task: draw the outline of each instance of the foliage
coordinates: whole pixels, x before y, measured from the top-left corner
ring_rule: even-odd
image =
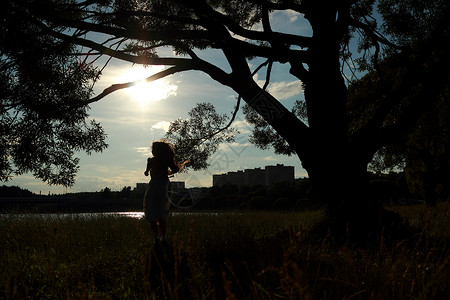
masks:
[[[448,1],[442,0],[420,0],[422,1],[408,0],[397,1],[389,0],[383,0],[378,2],[378,9],[383,18],[383,23],[382,27],[385,33],[389,34],[398,45],[413,45],[420,41],[430,39],[437,31],[443,38],[449,34],[448,28],[442,27],[442,20],[446,18],[445,14],[449,6]]]
[[[446,199],[448,195],[448,177],[450,173],[448,165],[448,130],[450,119],[448,109],[448,85],[450,77],[443,72],[435,77],[430,77],[434,65],[448,65],[447,59],[448,55],[442,40],[448,40],[450,32],[448,28],[448,1],[406,1],[378,1],[378,10],[381,15],[383,33],[391,38],[399,47],[386,49],[384,59],[373,65],[370,72],[360,80],[352,83],[349,88],[349,99],[348,106],[351,133],[371,123],[367,120],[375,120],[381,128],[390,126],[394,128],[393,132],[385,131],[386,141],[375,154],[369,166],[371,170],[378,172],[397,170],[404,170],[411,191],[424,197],[430,205],[434,205],[438,199]],[[408,68],[412,71],[421,58],[423,67],[414,72],[408,72]],[[440,82],[435,87],[431,81]],[[408,90],[406,94],[401,90]]]
[[[420,107],[423,111],[417,110],[414,117],[406,119],[410,122],[404,124],[404,133],[400,135],[392,135],[389,139],[389,134],[386,132],[387,144],[376,152],[369,166],[372,171],[379,172],[404,170],[407,174],[408,183],[412,192],[421,194],[431,204],[436,204],[436,198],[444,199],[448,198],[448,188],[449,164],[450,159],[446,150],[450,146],[448,129],[450,124],[448,82],[445,76],[440,80],[447,81],[447,85],[441,86],[441,90],[435,90],[427,94],[421,94],[420,88],[426,84],[422,82],[430,79],[418,76],[412,80],[402,79],[405,75],[403,65],[413,63],[409,57],[404,55],[394,55],[379,64],[377,73],[372,72],[350,86],[349,91],[349,103],[350,127],[352,131],[356,131],[367,123],[367,120],[373,119],[381,108],[390,112],[378,121],[383,127],[395,124],[404,117],[402,111],[404,107],[413,105],[415,97],[424,97],[424,105]],[[413,83],[416,87],[412,89],[410,97],[391,99],[391,103],[384,101],[390,93],[394,94],[398,93],[398,88],[406,81]],[[364,99],[364,105],[360,104],[360,99]],[[440,184],[440,191],[434,191]],[[436,57],[432,60],[444,59]]]
[[[0,193],[1,197],[32,197],[33,195],[34,194],[30,191],[16,186],[8,186],[2,185],[4,186],[0,186]]]
[[[229,142],[233,142],[235,135],[239,133],[235,128],[227,128],[228,118],[226,114],[221,114],[217,113],[213,105],[209,103],[199,103],[188,112],[188,119],[181,119],[171,122],[170,126],[166,134],[166,138],[174,145],[177,153],[177,160],[182,161],[189,160],[188,168],[189,167],[195,170],[205,169],[209,166],[207,160],[212,154],[216,152],[221,143]]]
[[[295,154],[295,150],[290,147],[288,143],[274,130],[266,120],[248,105],[243,106],[243,111],[246,121],[254,127],[249,138],[249,141],[259,148],[264,150],[272,148],[276,154],[292,155]],[[305,102],[300,101],[296,101],[292,111],[296,116],[302,119],[307,124],[306,107]]]
[[[404,97],[399,95],[399,90],[407,82],[409,86],[422,86],[426,78],[422,75],[413,80],[405,77],[406,66],[412,64],[415,58],[410,49],[423,45],[424,41],[432,39],[433,45],[426,45],[435,50],[428,60],[439,61],[448,55],[440,50],[439,41],[448,38],[449,31],[442,25],[448,6],[447,1],[379,1],[377,7],[382,17],[370,23],[374,30],[380,21],[384,35],[391,38],[402,48],[394,47],[385,48],[385,57],[372,65],[367,64],[367,59],[357,61],[367,65],[361,65],[359,69],[372,71],[361,79],[352,81],[349,87],[349,99],[347,105],[349,121],[349,133],[355,134],[371,120],[381,115],[382,119],[377,121],[384,127],[395,124],[403,117],[405,107],[410,106],[417,94],[417,88],[412,88],[411,95]],[[395,141],[389,141],[375,153],[369,166],[370,170],[377,172],[404,170],[409,174],[411,190],[425,195],[423,189],[424,181],[433,180],[429,177],[438,177],[439,184],[446,181],[448,160],[446,148],[448,148],[448,124],[449,120],[448,105],[448,86],[442,86],[442,94],[430,96],[437,99],[429,99],[427,104],[424,104],[417,120],[412,119],[407,129],[401,134],[396,134]],[[272,147],[277,154],[291,154],[293,150],[283,139],[258,113],[247,106],[244,109],[247,121],[254,126],[251,142],[263,149]],[[297,101],[293,109],[296,116],[307,122],[307,108],[305,102]],[[366,1],[353,13],[366,16],[372,8],[373,1]],[[368,49],[375,45],[366,37],[358,41],[360,49]],[[448,79],[443,75],[441,80],[448,83]],[[426,166],[424,160],[432,160]],[[439,33],[440,39],[432,37]],[[441,197],[446,198],[446,194],[442,193]],[[393,93],[394,97],[386,96]]]
[[[72,55],[74,51],[74,46],[57,40],[49,36],[29,18],[23,18],[18,11],[24,3],[16,3],[9,1],[3,5],[1,14],[0,37],[0,87],[1,91],[0,120],[0,180],[7,181],[11,176],[30,172],[36,177],[50,184],[73,185],[78,167],[78,160],[75,156],[75,151],[84,151],[88,153],[95,151],[101,151],[107,147],[105,140],[106,135],[98,123],[88,118],[88,108],[83,102],[89,99],[92,94],[92,85],[98,78],[99,72],[90,65],[84,63]],[[52,26],[54,30],[63,31],[62,26]]]
[[[150,81],[188,70],[201,71],[219,83],[230,88],[255,111],[256,134],[251,137],[261,147],[274,147],[280,153],[296,154],[310,177],[316,196],[328,206],[330,214],[346,225],[370,229],[376,227],[382,207],[368,195],[367,165],[378,150],[405,136],[448,84],[450,9],[446,1],[378,1],[371,0],[351,1],[202,1],[151,1],[82,1],[56,0],[46,1],[28,0],[19,4],[8,3],[1,12],[7,17],[2,19],[3,31],[7,36],[16,31],[22,37],[29,33],[40,38],[37,48],[55,51],[37,51],[35,45],[18,44],[16,54],[25,49],[41,58],[58,57],[62,63],[51,66],[59,74],[63,70],[73,73],[77,70],[76,57],[84,57],[92,63],[105,56],[132,63],[167,67],[151,77]],[[58,141],[58,136],[46,135],[49,147],[63,152],[38,152],[42,147],[17,137],[19,152],[25,166],[18,173],[30,170],[27,166],[33,162],[36,176],[55,183],[72,184],[77,161],[71,159],[72,137]],[[386,76],[384,93],[374,93],[380,96],[379,105],[367,106],[364,95],[370,94],[372,87],[353,102],[358,108],[375,110],[355,123],[349,105],[348,83],[356,80],[361,71],[378,71],[388,59],[389,69],[399,76]],[[271,82],[273,65],[287,64],[290,74],[302,82],[305,99],[298,109],[290,110],[265,90]],[[71,99],[84,114],[88,105],[119,89],[128,87],[134,83],[115,84],[88,100],[89,82],[97,80],[97,71],[90,68],[85,72],[77,73],[81,91],[70,85]],[[280,33],[274,28],[271,18],[281,11],[289,11],[310,27],[307,32]],[[218,147],[212,143],[196,150],[195,168],[207,167],[205,157]],[[93,147],[87,151],[104,149],[103,133],[97,125],[90,136]],[[207,55],[211,49],[223,54],[225,65],[210,61]],[[65,162],[58,175],[53,175],[51,164]],[[409,21],[414,21],[414,32],[404,26]],[[7,152],[1,165],[2,169],[9,164]],[[341,171],[341,176],[332,176],[330,169]],[[265,82],[262,87],[256,80],[255,74]],[[46,42],[57,47],[39,47]],[[37,127],[45,127],[39,116]],[[15,26],[22,23],[13,20],[23,20],[25,27]],[[30,84],[36,82],[35,78],[26,78]],[[347,66],[351,75],[342,74]],[[204,131],[207,123],[197,125]],[[18,59],[11,66],[21,65]],[[182,149],[185,153],[193,147]]]
[[[150,228],[144,219],[102,216],[79,217],[75,216],[51,218],[42,216],[8,217],[2,216],[0,231],[1,244],[0,273],[1,298],[62,298],[69,299],[90,298],[94,299],[117,298],[151,299],[168,298],[220,299],[233,296],[240,299],[265,299],[269,298],[290,299],[448,299],[447,283],[449,274],[448,242],[450,237],[448,205],[428,212],[421,206],[399,207],[398,212],[421,232],[417,239],[397,241],[391,244],[381,240],[372,248],[360,247],[349,244],[337,245],[330,239],[317,239],[310,227],[322,218],[320,211],[301,213],[276,213],[272,212],[184,215],[172,215],[168,221],[169,243],[165,246],[152,245]]]

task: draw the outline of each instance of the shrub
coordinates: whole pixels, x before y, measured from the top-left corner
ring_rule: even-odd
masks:
[[[290,199],[286,197],[281,197],[283,198],[279,198],[273,203],[272,208],[272,209],[279,210],[288,210],[294,208],[295,204],[295,201]]]
[[[271,204],[271,202],[269,198],[265,196],[256,196],[252,198],[248,203],[251,208],[258,209],[266,209],[270,208]]]

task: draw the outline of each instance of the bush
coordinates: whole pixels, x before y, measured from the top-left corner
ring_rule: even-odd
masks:
[[[269,198],[264,196],[256,196],[252,198],[248,203],[251,208],[258,209],[266,209],[270,208],[271,204],[271,202]]]
[[[294,198],[295,196],[295,190],[294,190],[291,182],[285,181],[281,181],[273,184],[267,188],[267,196],[272,199],[285,198]]]
[[[279,210],[288,210],[294,208],[295,204],[295,201],[286,197],[281,197],[283,198],[279,198],[273,203],[272,208],[272,209]]]
[[[303,211],[306,210],[313,210],[318,209],[320,208],[320,204],[319,202],[309,198],[304,198],[296,201],[295,208],[297,210]]]

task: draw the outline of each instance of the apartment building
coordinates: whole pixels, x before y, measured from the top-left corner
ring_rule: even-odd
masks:
[[[282,164],[278,164],[275,166],[267,166],[263,169],[259,168],[251,169],[246,169],[242,171],[238,171],[230,172],[222,174],[217,174],[213,175],[213,186],[220,186],[226,184],[233,184],[239,186],[250,185],[248,186],[259,185],[263,185],[268,186],[276,182],[281,181],[294,181],[294,166],[285,166]]]

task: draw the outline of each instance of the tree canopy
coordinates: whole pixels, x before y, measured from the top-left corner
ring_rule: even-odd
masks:
[[[98,79],[99,73],[92,65],[85,64],[75,55],[76,47],[47,35],[29,18],[22,18],[18,10],[27,10],[21,4],[8,1],[1,13],[0,54],[0,90],[1,98],[0,111],[1,115],[0,126],[0,180],[7,181],[11,176],[31,172],[36,177],[50,184],[73,185],[78,167],[78,160],[74,155],[75,151],[100,151],[107,147],[105,141],[106,135],[98,122],[88,119],[88,107],[82,103],[92,97],[92,84]]]
[[[3,178],[14,170],[18,173],[32,170],[38,178],[52,179],[54,166],[60,166],[59,179],[73,173],[76,163],[71,150],[99,151],[105,147],[104,134],[96,122],[86,125],[88,105],[119,89],[129,87],[132,83],[112,85],[96,96],[92,95],[92,85],[98,78],[100,69],[94,67],[96,58],[105,56],[136,64],[167,66],[164,70],[148,78],[150,81],[188,70],[202,71],[216,81],[234,90],[249,108],[248,120],[256,125],[252,140],[263,147],[273,146],[277,152],[297,155],[307,171],[318,198],[326,204],[334,216],[357,223],[374,223],[379,217],[367,218],[371,211],[379,211],[379,205],[367,195],[367,166],[376,152],[416,127],[419,119],[439,98],[449,79],[450,7],[448,1],[408,0],[317,1],[253,0],[244,1],[208,0],[181,1],[177,0],[120,1],[26,0],[19,3],[8,1],[2,8],[1,48],[2,54],[2,116],[3,132],[11,131],[12,120],[26,124],[37,122],[36,127],[47,133],[30,141],[18,134],[6,137],[7,143],[2,148],[2,166]],[[266,90],[274,64],[287,64],[290,73],[302,82],[305,100],[291,112]],[[271,15],[278,11],[292,11],[309,23],[309,33],[286,33],[273,30]],[[354,84],[359,72],[370,72],[375,80],[360,92],[349,96],[348,84]],[[219,49],[229,65],[223,68],[202,58],[205,49]],[[263,87],[257,84],[253,74],[264,71],[266,75]],[[50,118],[38,110],[46,105],[57,108]],[[28,150],[42,149],[54,150],[38,156]],[[58,75],[56,80],[41,82],[52,75]],[[260,63],[255,66],[252,62],[256,57]],[[378,90],[372,94],[368,88]]]

